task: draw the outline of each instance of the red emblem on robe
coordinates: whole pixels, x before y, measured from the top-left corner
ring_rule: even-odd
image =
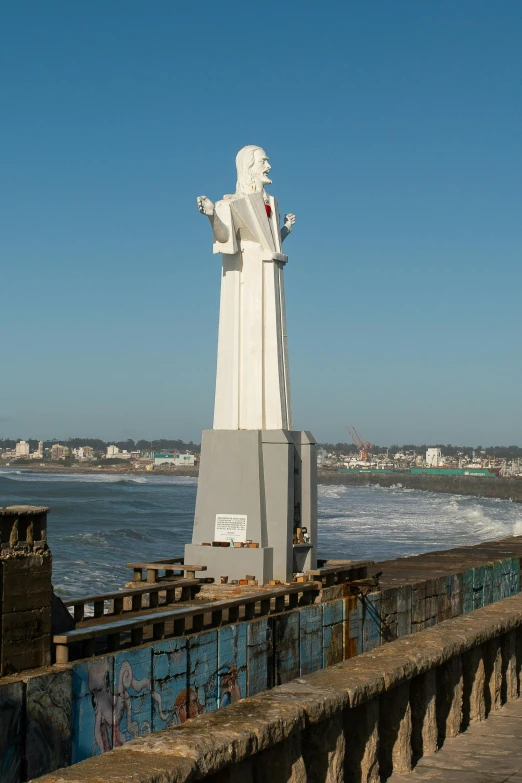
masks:
[[[271,211],[272,213],[271,207],[269,203],[265,203],[265,208],[268,219],[269,218],[271,217]]]

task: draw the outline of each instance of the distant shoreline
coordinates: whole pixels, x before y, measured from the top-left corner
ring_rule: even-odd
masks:
[[[19,470],[28,473],[76,474],[80,475],[93,474],[99,474],[148,475],[198,476],[200,470],[196,467],[170,467],[166,468],[160,467],[154,469],[154,471],[149,471],[144,468],[140,468],[136,469],[129,466],[119,464],[113,466],[101,464],[96,466],[92,464],[83,464],[68,466],[49,464],[42,466],[0,465],[1,469],[18,471]]]
[[[384,488],[392,488],[396,487],[441,493],[466,495],[522,502],[522,478],[487,478],[471,476],[418,475],[400,472],[395,473],[363,472],[344,473],[328,470],[318,470],[318,484],[354,486],[378,486]],[[147,476],[161,475],[166,476],[192,477],[197,478],[199,474],[199,467],[159,467],[151,471],[119,464],[114,466],[101,465],[97,466],[81,464],[68,467],[59,465],[50,464],[43,466],[35,466],[5,465],[0,467],[9,470],[19,470],[25,473],[40,473],[80,475],[99,474]]]

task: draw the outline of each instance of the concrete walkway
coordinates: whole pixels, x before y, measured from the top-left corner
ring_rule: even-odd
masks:
[[[389,783],[416,783],[422,781],[438,781],[445,783],[522,783],[522,698],[506,705],[497,711],[491,713],[485,721],[472,724],[464,733],[454,738],[446,740],[442,748],[434,755],[421,759],[411,773],[393,775],[388,779]]]

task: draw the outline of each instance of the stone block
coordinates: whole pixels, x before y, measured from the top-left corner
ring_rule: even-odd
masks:
[[[2,589],[2,614],[22,612],[50,607],[51,601],[52,560],[49,549],[40,555],[32,554],[19,554],[15,556],[0,558],[0,581]]]
[[[193,717],[192,712],[194,705],[188,701],[188,695],[187,680],[188,676],[187,641],[184,636],[154,643],[152,650],[152,731],[155,732],[185,722],[188,717]]]
[[[300,669],[299,650],[299,639],[300,633],[299,629],[300,611],[296,611],[276,615],[273,619],[274,647],[275,680],[275,684],[279,685],[294,679],[299,676]]]
[[[499,709],[502,705],[502,649],[499,637],[488,640],[484,645],[485,681],[486,715],[491,711]]]
[[[105,656],[73,664],[72,670],[72,763],[74,764],[95,755],[104,753],[113,748],[113,706],[114,684],[114,656]]]
[[[307,783],[307,774],[302,752],[301,733],[298,729],[294,729],[288,738],[282,742],[258,754],[256,758],[256,763],[253,767],[253,783],[265,783],[269,781],[285,783]]]
[[[218,642],[217,631],[213,630],[187,637],[189,704],[194,703],[193,711],[198,714],[205,712],[211,712],[217,708],[218,680]]]
[[[362,648],[362,623],[361,625],[362,609],[358,597],[355,595],[344,598],[344,630],[343,653],[345,660],[358,655]]]
[[[381,596],[381,633],[383,642],[387,642],[395,640],[398,635],[397,623],[398,615],[398,590],[395,586],[382,591]]]
[[[503,635],[501,640],[502,658],[502,703],[513,701],[517,699],[519,694],[517,671],[516,640],[516,630],[513,630]]]
[[[397,594],[397,637],[408,635],[412,632],[412,589],[411,585],[407,585],[398,587]]]
[[[438,741],[439,747],[443,744],[446,738],[457,736],[461,730],[463,715],[463,681],[462,658],[458,655],[437,668],[437,715]]]
[[[343,624],[344,612],[344,604],[343,600],[337,600],[322,604],[323,646],[323,667],[330,666],[343,661],[344,626]]]
[[[314,604],[300,609],[300,675],[309,674],[322,668],[322,607],[318,604]]]
[[[473,569],[465,571],[462,575],[462,614],[466,614],[472,611],[474,607],[473,575]]]
[[[372,650],[379,646],[381,642],[381,592],[375,592],[362,597],[361,601],[362,607],[362,651],[365,652]]]
[[[409,682],[391,690],[381,696],[379,710],[379,765],[381,777],[386,780],[393,772],[409,772],[412,767],[412,724],[409,688]]]
[[[413,633],[424,630],[426,615],[426,584],[423,580],[412,585],[411,602],[411,632]]]
[[[243,622],[222,627],[218,629],[218,659],[219,707],[223,707],[236,702],[247,696],[248,689],[247,682],[247,624]]]
[[[486,720],[485,677],[484,651],[482,646],[477,646],[463,654],[463,718],[462,727],[465,728],[472,722]]]
[[[136,738],[151,731],[152,713],[152,646],[148,645],[143,647],[121,651],[114,656],[114,701],[113,724],[113,746],[117,747],[132,739]]]
[[[71,727],[72,705],[72,673],[70,670],[30,677],[26,680],[26,718],[25,757],[27,776],[30,780],[71,764]]]
[[[481,608],[484,604],[484,593],[485,571],[485,566],[478,566],[473,569],[473,609]]]
[[[22,761],[25,731],[24,708],[24,682],[18,682],[4,684],[0,683],[0,782],[5,783],[20,783],[22,771]]]
[[[307,778],[306,782],[319,781],[326,783],[342,783],[344,779],[346,741],[343,729],[343,717],[341,712],[322,722],[319,726],[315,725],[304,731],[302,735],[302,751]]]
[[[3,641],[2,646],[2,662],[0,670],[0,674],[7,674],[37,668],[44,665],[50,665],[51,661],[51,636],[49,634],[30,639],[27,639],[23,642],[17,639],[11,639]]]
[[[366,703],[345,712],[345,726],[344,731],[346,739],[344,778],[345,783],[380,783],[381,778],[379,772],[379,699],[372,699]]]
[[[258,620],[249,622],[247,627],[248,695],[252,696],[274,686],[274,661],[273,618],[262,618]]]
[[[412,751],[414,760],[431,755],[437,751],[438,743],[438,737],[436,715],[436,671],[432,669],[413,679],[410,684],[410,700],[412,712]]]
[[[462,614],[462,574],[458,573],[452,576],[451,581],[451,618],[457,617]]]
[[[452,613],[452,576],[442,576],[437,579],[437,623],[438,623],[451,619]]]

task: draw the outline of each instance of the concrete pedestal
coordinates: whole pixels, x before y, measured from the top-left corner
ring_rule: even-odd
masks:
[[[203,432],[200,471],[192,543],[185,547],[185,563],[208,566],[205,575],[219,580],[221,576],[228,576],[229,580],[245,578],[247,574],[253,576],[262,584],[274,579],[288,582],[296,571],[316,567],[317,547],[317,477],[316,444],[310,433],[302,431],[276,430],[208,430]],[[260,545],[257,549],[203,546],[216,540],[216,516],[246,516],[245,538]],[[296,528],[306,528],[310,537],[310,545],[292,544]]]

